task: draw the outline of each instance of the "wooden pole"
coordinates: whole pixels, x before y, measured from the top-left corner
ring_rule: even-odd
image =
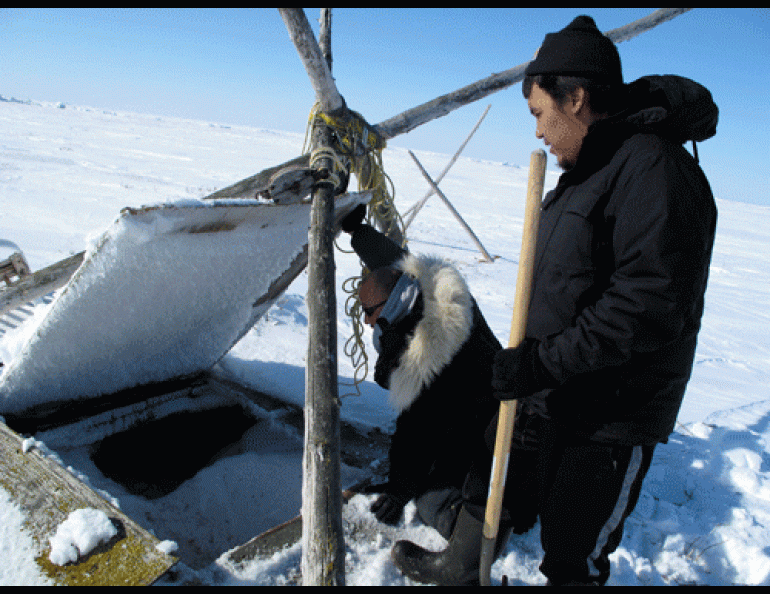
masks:
[[[329,68],[327,60],[322,53],[302,8],[278,8],[280,13],[309,76],[317,99],[323,112],[331,113],[344,107],[344,101],[337,89]]]
[[[478,129],[492,106],[488,105],[484,112],[470,133],[450,160],[445,168],[435,180],[435,184],[438,185],[460,155],[472,137]],[[421,201],[411,208],[411,212],[404,224],[404,230],[406,231],[411,223],[427,201],[436,191],[431,187]]]
[[[332,72],[332,67],[331,36],[332,14],[331,8],[321,8],[320,26],[319,33],[319,47],[330,73]]]
[[[530,167],[522,242],[516,286],[513,315],[509,341],[509,348],[517,347],[524,339],[530,298],[537,234],[542,198],[547,157],[542,148],[532,152]],[[480,564],[480,580],[482,585],[489,585],[491,566],[494,560],[494,552],[499,526],[505,482],[517,404],[516,400],[501,401],[491,475],[489,495],[485,513]]]
[[[335,186],[331,174],[335,165],[330,157],[323,156],[309,162],[317,173],[316,178],[328,180],[318,183],[313,191],[308,250],[308,289],[307,300],[309,319],[306,371],[302,506],[303,527],[301,568],[303,585],[332,586],[345,586],[340,463],[340,404],[338,392],[335,275],[333,231]],[[302,9],[280,8],[281,14],[305,66],[323,110],[342,109],[344,105]],[[332,131],[324,125],[314,125],[312,132],[312,149],[332,147]],[[328,56],[330,35],[327,29],[326,34]]]
[[[479,239],[457,211],[432,179],[416,157],[411,151],[408,151],[410,155],[420,170],[422,174],[452,213],[461,225],[471,237],[474,242],[477,246],[488,262],[493,262],[492,258],[481,243]]]
[[[526,67],[530,62],[527,62],[503,72],[495,74],[460,89],[408,110],[377,125],[377,130],[385,140],[404,134],[427,122],[447,114],[465,105],[474,102],[523,80]],[[677,16],[692,9],[688,8],[661,8],[647,16],[624,26],[605,33],[614,43],[625,41]]]
[[[304,585],[344,585],[344,541],[343,537],[340,462],[340,403],[338,395],[338,381],[334,245],[332,229],[334,222],[334,185],[318,185],[313,193],[309,237],[309,254],[307,302],[309,318],[305,402],[305,441],[303,461],[303,545],[302,572]],[[314,145],[329,145],[331,133],[325,128],[321,128],[314,133]],[[325,159],[318,162],[318,167],[331,167],[331,163],[323,163]]]

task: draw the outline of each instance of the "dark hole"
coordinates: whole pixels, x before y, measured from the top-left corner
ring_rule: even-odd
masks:
[[[104,475],[125,487],[130,493],[152,499],[164,496],[174,491],[184,482],[214,461],[223,450],[240,439],[246,430],[259,422],[246,414],[241,406],[229,406],[210,410],[175,414],[106,438],[91,447],[91,457],[95,464]]]

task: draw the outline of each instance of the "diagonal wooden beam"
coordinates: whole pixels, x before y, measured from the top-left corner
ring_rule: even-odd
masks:
[[[421,125],[451,112],[463,106],[481,99],[496,92],[509,87],[523,80],[528,61],[504,72],[498,73],[397,115],[375,126],[382,137],[387,140],[406,133]],[[624,26],[607,32],[606,35],[615,43],[623,42],[678,16],[692,9],[688,8],[661,8],[647,16]]]
[[[345,103],[338,91],[330,70],[327,59],[323,55],[302,8],[278,8],[285,25],[309,76],[316,96],[316,100],[320,103],[322,111],[329,113],[336,111],[344,107]]]
[[[457,220],[470,236],[485,258],[489,263],[494,261],[475,234],[444,194],[438,187],[436,183],[430,176],[416,157],[412,151],[407,151],[414,161],[423,176],[433,189],[439,196]]]

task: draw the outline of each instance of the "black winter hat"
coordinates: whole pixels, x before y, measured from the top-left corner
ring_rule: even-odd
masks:
[[[557,32],[547,34],[535,58],[527,67],[525,71],[526,75],[546,74],[584,77],[606,84],[623,84],[620,56],[614,43],[600,32],[592,18],[588,16],[578,16],[565,28]]]

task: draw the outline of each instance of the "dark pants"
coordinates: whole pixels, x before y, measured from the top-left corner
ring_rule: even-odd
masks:
[[[417,514],[423,523],[437,530],[442,536],[448,540],[452,533],[464,499],[464,483],[467,479],[468,473],[468,463],[460,463],[456,460],[442,459],[439,463],[435,464],[427,474],[422,492],[414,498]],[[486,439],[478,441],[475,445],[475,451],[468,455],[468,460],[474,460],[475,465],[481,461],[482,467],[490,456],[489,450]],[[488,469],[487,474],[482,480],[488,480]],[[473,448],[473,444],[468,444],[469,448]]]
[[[539,516],[544,557],[540,568],[551,584],[584,583],[604,584],[610,576],[609,555],[616,550],[621,540],[625,520],[637,503],[643,480],[650,466],[655,446],[624,446],[578,441],[568,438],[563,429],[551,422],[541,419],[537,429],[537,446],[513,440],[503,503],[506,516],[518,534],[528,530]],[[464,487],[464,498],[470,503],[486,505],[490,460],[482,460],[470,473]]]
[[[434,528],[446,539],[450,538],[463,501],[461,488],[448,486],[428,490],[420,495],[415,500],[417,515],[423,523]]]

